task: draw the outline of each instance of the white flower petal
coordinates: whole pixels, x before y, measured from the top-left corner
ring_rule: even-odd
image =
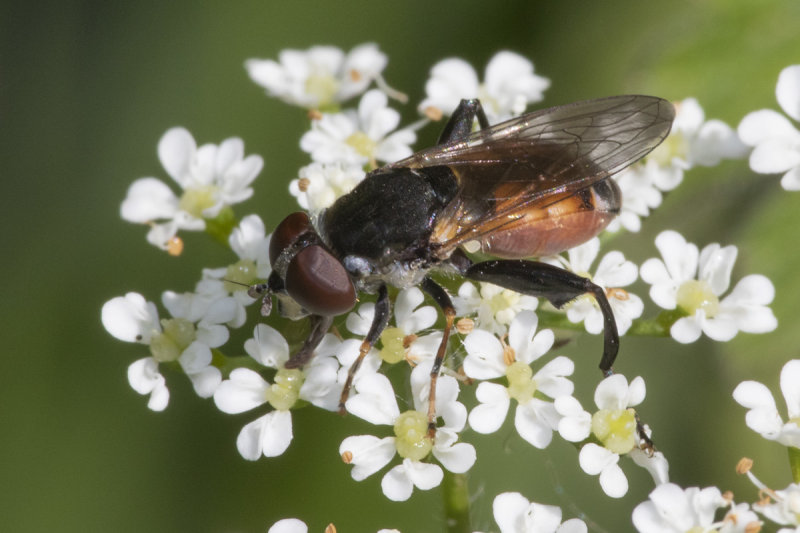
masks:
[[[792,137],[772,137],[765,140],[756,146],[750,155],[749,161],[751,169],[759,173],[781,173],[800,165],[800,150],[798,150],[798,144],[800,141],[800,135],[796,135]]]
[[[298,519],[293,518],[278,520],[268,531],[268,533],[308,533],[308,528],[305,523]]]
[[[469,422],[471,427],[479,433],[486,434],[492,433],[498,430],[502,425],[506,417],[510,403],[510,399],[506,388],[498,384],[487,382],[481,382],[476,389],[476,397],[480,404],[474,408],[469,415]]]
[[[344,455],[347,451],[353,455],[350,463],[354,466],[350,473],[354,480],[360,481],[379,471],[391,461],[396,452],[394,437],[386,437],[382,439],[369,435],[349,437],[343,440],[339,448],[339,454]]]
[[[244,459],[257,460],[262,453],[267,457],[275,457],[281,455],[288,447],[293,437],[292,429],[291,412],[275,410],[244,426],[237,438],[237,448]]]
[[[800,121],[800,65],[793,65],[783,69],[780,73],[776,87],[776,96],[779,104],[786,113],[796,121]]]
[[[800,416],[800,360],[796,359],[786,363],[782,369],[780,376],[780,387],[786,402],[789,418],[793,419]]]
[[[130,386],[141,395],[151,394],[148,403],[148,408],[154,411],[161,411],[166,408],[169,400],[169,392],[166,386],[164,377],[158,371],[158,363],[151,357],[147,357],[136,361],[128,367],[128,378]]]
[[[465,473],[474,465],[476,458],[476,450],[471,444],[465,443],[456,443],[451,446],[444,447],[436,445],[433,450],[433,454],[440,463],[449,471],[455,473]],[[442,429],[437,432],[437,442],[441,437]]]
[[[222,381],[222,377],[221,372],[218,368],[211,366],[208,366],[196,372],[188,374],[194,389],[197,395],[202,398],[211,398]]]
[[[221,381],[214,394],[214,400],[217,407],[222,411],[229,414],[235,414],[247,411],[266,403],[266,396],[269,385],[257,372],[244,368],[237,368],[231,372],[228,380]]]
[[[627,479],[621,468],[615,464],[604,469],[600,474],[599,479],[601,487],[608,496],[614,498],[621,498],[627,493],[628,487]]]
[[[579,442],[587,438],[591,432],[591,414],[584,410],[577,399],[571,396],[560,396],[554,400],[554,406],[558,414],[562,417],[558,423],[558,430],[562,437],[571,442]]]
[[[771,138],[790,138],[798,136],[798,131],[786,117],[773,110],[764,109],[747,114],[738,125],[738,133],[741,140],[746,144],[752,146],[758,145]]]
[[[347,411],[373,424],[393,425],[400,413],[391,383],[383,374],[374,373],[362,377],[359,381],[357,394],[351,396],[346,403]]]
[[[177,127],[169,130],[163,135],[158,144],[158,153],[160,161],[169,175],[178,183],[182,186],[186,185],[193,158],[197,150],[197,146],[195,141],[191,134],[184,128]]]
[[[515,414],[515,426],[520,436],[534,446],[540,449],[546,448],[552,440],[552,434],[554,430],[558,428],[558,424],[560,417],[556,411],[552,403],[542,401],[535,398],[523,404],[518,404]]]
[[[517,492],[508,492],[497,495],[493,502],[493,512],[494,518],[500,529],[501,533],[518,533],[524,531],[525,519],[525,515],[529,512],[530,502],[523,495]]]
[[[686,344],[694,342],[699,339],[702,332],[703,331],[701,322],[698,321],[697,314],[696,316],[684,317],[677,320],[672,326],[670,330],[671,336],[678,342]],[[698,313],[702,315],[702,311],[698,310]]]
[[[618,464],[619,456],[605,448],[594,443],[588,443],[581,448],[579,455],[579,463],[582,470],[590,475],[598,475],[609,466]]]
[[[121,218],[130,222],[139,223],[145,223],[160,219],[170,219],[178,211],[178,199],[169,187],[161,181],[155,178],[142,178],[133,182],[128,189],[125,199],[121,205],[120,210]]]
[[[128,342],[137,342],[149,344],[152,335],[161,331],[155,304],[147,301],[141,294],[131,292],[122,297],[115,297],[104,304],[101,313],[101,319],[104,327],[111,335],[120,340]]]
[[[273,368],[277,368],[284,364],[289,358],[289,348],[287,342],[280,332],[269,326],[263,323],[257,325],[254,330],[254,337],[245,341],[245,351],[256,361],[265,366]]]
[[[468,354],[464,361],[464,372],[470,377],[477,379],[491,379],[505,376],[506,366],[503,360],[503,349],[499,340],[489,332],[481,329],[475,329],[463,341],[464,347]]]

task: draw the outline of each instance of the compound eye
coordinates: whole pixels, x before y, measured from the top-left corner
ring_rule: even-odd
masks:
[[[285,283],[288,294],[299,304],[311,313],[318,315],[331,316],[342,314],[353,308],[356,298],[355,289],[345,269],[337,259],[322,247],[318,245],[311,245],[298,252],[288,265]]]
[[[296,212],[287,216],[276,228],[271,238],[269,249],[269,255],[271,264],[274,269],[276,260],[285,249],[293,244],[302,234],[313,230],[308,215],[304,212]]]

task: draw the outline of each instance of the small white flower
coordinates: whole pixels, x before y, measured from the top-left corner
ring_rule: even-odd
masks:
[[[301,149],[309,153],[315,162],[332,164],[359,165],[372,164],[376,161],[392,162],[410,156],[413,152],[410,146],[416,139],[416,135],[412,128],[396,129],[400,121],[400,115],[396,110],[389,108],[387,95],[378,90],[370,90],[361,97],[357,112],[349,110],[338,113],[323,113],[320,119],[312,121],[311,129],[302,136],[300,142]]]
[[[211,349],[223,345],[228,339],[228,329],[221,325],[202,321],[195,325],[189,317],[175,314],[173,318],[159,321],[156,306],[137,293],[129,293],[122,297],[117,297],[105,303],[102,309],[102,322],[107,331],[116,338],[128,342],[135,342],[148,345],[153,356],[135,361],[128,369],[128,376],[131,387],[142,395],[150,394],[149,408],[156,411],[164,410],[168,404],[169,394],[163,375],[158,372],[158,363],[177,361],[192,383],[196,393],[203,398],[211,397],[221,381],[221,372],[211,364],[212,358]]]
[[[568,259],[558,256],[541,259],[545,262],[559,266],[577,274],[588,278],[606,291],[606,295],[614,316],[619,334],[624,335],[632,324],[633,320],[642,314],[644,305],[640,297],[621,288],[634,283],[637,278],[637,267],[633,262],[626,260],[620,251],[612,251],[603,256],[594,275],[589,274],[591,265],[599,253],[600,243],[599,238],[594,238],[568,251]],[[567,318],[574,323],[583,322],[588,333],[595,334],[602,333],[604,326],[603,315],[594,297],[590,295],[582,295],[566,305]]]
[[[420,332],[433,326],[438,316],[436,309],[428,305],[422,306],[424,295],[418,287],[400,290],[394,302],[393,316],[396,326],[385,328],[380,337],[382,345],[379,357],[389,363],[396,363],[404,359],[418,363],[434,355],[442,336],[441,331],[424,336],[417,336]],[[346,323],[348,330],[357,335],[366,336],[371,326],[374,316],[375,305],[371,302],[360,305],[357,311],[348,315]]]
[[[733,393],[734,399],[743,406],[749,409],[746,415],[746,425],[769,440],[774,440],[786,446],[800,447],[800,360],[796,359],[786,363],[782,369],[780,379],[780,386],[786,402],[789,421],[785,423],[778,411],[773,396],[767,387],[759,382],[751,381],[744,381],[737,386]]]
[[[625,495],[628,489],[627,479],[618,464],[620,455],[629,453],[638,446],[637,424],[633,407],[642,402],[645,396],[645,383],[641,377],[634,378],[629,385],[626,378],[619,373],[606,378],[598,384],[595,393],[595,402],[599,410],[591,417],[591,430],[602,446],[592,443],[584,444],[579,454],[579,462],[582,469],[590,475],[599,475],[601,487],[608,496],[615,498],[619,498]]]
[[[166,132],[159,142],[158,149],[159,158],[166,171],[182,189],[181,197],[176,196],[166,184],[155,178],[150,177],[138,179],[132,183],[120,210],[122,218],[130,222],[149,224],[148,242],[166,250],[180,229],[196,231],[206,229],[205,219],[214,219],[223,208],[248,199],[254,193],[250,185],[263,167],[263,160],[259,155],[244,156],[244,144],[240,138],[229,138],[218,145],[208,144],[198,147],[192,135],[185,128],[172,128]],[[160,223],[156,220],[166,220]]]
[[[380,76],[387,63],[387,58],[374,43],[366,43],[356,47],[346,54],[340,49],[332,46],[315,46],[305,51],[288,49],[279,52],[279,61],[252,59],[246,61],[245,66],[252,80],[266,89],[268,95],[279,98],[287,103],[311,109],[329,108],[363,92],[373,80],[380,80]]]
[[[348,193],[363,180],[366,175],[361,164],[349,164],[341,162],[329,163],[331,164],[314,163],[299,169],[299,178],[290,182],[289,191],[297,200],[299,205],[304,209],[316,212],[331,206],[338,198]]]
[[[248,288],[259,280],[264,280],[268,278],[271,272],[271,264],[269,258],[269,246],[272,234],[266,235],[264,223],[258,215],[251,214],[244,217],[239,224],[231,233],[228,240],[231,248],[238,257],[238,261],[225,267],[213,269],[203,269],[204,280],[200,283],[212,284],[231,298],[225,305],[233,307],[229,310],[231,318],[223,322],[234,328],[240,327],[245,323],[247,316],[245,307],[256,301],[248,295]]]
[[[730,126],[719,120],[714,119],[705,121],[704,112],[695,98],[688,98],[675,104],[676,113],[671,132],[667,138],[647,156],[645,162],[646,170],[655,186],[664,191],[672,190],[681,183],[685,171],[698,165],[705,166],[716,166],[722,159],[743,157],[746,153],[746,149]]]
[[[677,484],[668,483],[657,486],[649,495],[649,500],[639,504],[633,511],[632,518],[635,527],[641,533],[667,533],[693,531],[717,531],[721,524],[714,523],[714,517],[717,510],[728,505],[727,501],[723,498],[718,488],[712,487],[701,489],[693,487],[683,490]]]
[[[535,74],[533,64],[521,55],[507,51],[501,51],[494,55],[487,65],[483,83],[479,82],[477,74],[471,65],[462,59],[456,58],[444,59],[432,67],[430,79],[426,83],[426,98],[419,104],[419,111],[424,114],[429,114],[431,109],[435,109],[447,115],[451,114],[459,104],[461,99],[480,98],[489,122],[493,124],[522,113],[528,104],[541,101],[545,90],[550,86],[550,80]]]
[[[559,418],[553,403],[534,396],[537,391],[553,398],[571,394],[573,390],[573,383],[567,378],[574,370],[574,363],[567,357],[559,356],[546,364],[534,374],[530,365],[550,349],[554,341],[554,336],[551,330],[536,332],[538,321],[537,315],[529,310],[519,314],[510,325],[507,345],[503,345],[496,337],[483,330],[474,330],[464,340],[464,347],[468,354],[464,361],[464,372],[470,377],[477,379],[492,379],[504,376],[508,379],[508,387],[486,381],[479,384],[475,394],[479,402],[469,415],[470,426],[479,433],[492,433],[499,429],[506,417],[512,399],[516,400],[515,426],[520,436],[537,448],[545,448],[551,441],[553,431],[558,428]]]
[[[764,504],[754,504],[753,509],[760,513],[770,520],[778,524],[793,526],[792,528],[781,528],[778,533],[794,533],[800,530],[800,484],[793,483],[782,490],[771,491],[775,498],[775,502]]]
[[[459,316],[477,314],[476,326],[493,334],[501,335],[506,333],[508,326],[521,310],[536,310],[538,303],[537,298],[523,294],[488,283],[480,282],[479,288],[470,282],[465,282],[460,287],[457,295],[453,299],[453,303]]]
[[[738,128],[738,133],[743,143],[754,147],[749,159],[751,170],[760,173],[784,173],[781,184],[784,189],[793,191],[800,190],[800,131],[784,116],[772,110],[764,109],[750,113],[743,118]],[[776,96],[779,104],[786,114],[796,121],[800,121],[800,65],[793,65],[781,70],[776,88]]]
[[[501,533],[587,533],[587,526],[581,519],[571,519],[561,524],[562,512],[558,506],[544,505],[529,501],[522,494],[515,492],[508,492],[497,495],[493,502],[493,515]]]
[[[688,315],[677,320],[672,326],[670,332],[674,339],[683,343],[695,342],[702,333],[717,341],[731,340],[739,330],[750,333],[765,333],[777,328],[777,320],[768,305],[774,297],[774,288],[770,280],[760,274],[743,277],[726,297],[719,299],[729,288],[730,276],[738,251],[734,245],[723,247],[715,243],[708,245],[699,253],[696,245],[688,243],[679,233],[667,230],[658,235],[655,242],[663,259],[651,258],[644,262],[640,270],[642,279],[651,285],[650,296],[656,304],[665,309],[680,309]]]
[[[386,466],[397,452],[403,459],[402,463],[389,470],[384,476],[381,484],[384,494],[393,501],[405,501],[410,497],[414,487],[425,491],[440,485],[444,474],[438,465],[422,461],[431,453],[450,472],[464,473],[475,463],[475,450],[472,445],[458,442],[458,432],[462,430],[466,421],[466,408],[457,401],[458,385],[454,378],[443,375],[438,378],[436,401],[436,413],[445,423],[438,427],[434,441],[427,436],[427,402],[430,365],[419,365],[412,372],[411,384],[415,408],[401,414],[390,381],[380,373],[372,373],[362,377],[358,385],[358,392],[347,400],[346,407],[349,412],[374,424],[393,426],[395,436],[382,438],[367,435],[347,437],[341,444],[339,452],[345,462],[354,465],[350,475],[358,482]]]
[[[245,350],[257,362],[267,367],[278,369],[271,384],[258,373],[246,368],[238,368],[231,371],[229,378],[221,383],[214,394],[214,401],[218,408],[225,413],[236,414],[251,410],[269,402],[273,410],[244,426],[237,439],[237,449],[245,459],[256,460],[262,455],[269,457],[279,456],[287,449],[293,437],[292,428],[291,410],[300,398],[322,407],[332,409],[331,392],[338,397],[337,376],[338,365],[329,353],[321,354],[318,349],[316,356],[304,369],[287,369],[283,366],[289,358],[289,348],[287,342],[278,331],[264,324],[258,324],[254,331],[254,337],[245,341]],[[321,344],[336,342],[332,335],[327,335]],[[312,382],[314,387],[306,387],[306,381]]]

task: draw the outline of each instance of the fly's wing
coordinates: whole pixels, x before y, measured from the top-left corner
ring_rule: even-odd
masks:
[[[445,165],[453,171],[459,183],[459,192],[437,219],[433,240],[439,243],[446,252],[468,241],[477,239],[500,229],[511,229],[523,210],[533,204],[543,206],[568,196],[612,175],[644,156],[661,143],[670,130],[675,108],[667,101],[657,97],[630,95],[585,101],[533,112],[473,133],[464,140],[432,147],[392,164],[392,168],[418,168]]]

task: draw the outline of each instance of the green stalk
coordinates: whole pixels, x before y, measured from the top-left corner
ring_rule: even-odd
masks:
[[[794,483],[800,483],[800,449],[789,445],[788,449],[788,453],[791,472]]]
[[[468,479],[466,474],[455,474],[444,469],[444,476],[442,484],[442,490],[444,507],[446,531],[449,533],[470,533],[472,530],[470,526],[469,506]]]

